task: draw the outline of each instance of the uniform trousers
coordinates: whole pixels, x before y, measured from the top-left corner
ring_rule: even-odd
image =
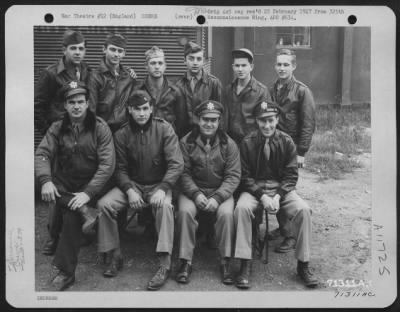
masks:
[[[280,208],[278,212],[279,217],[286,220],[295,239],[297,240],[295,254],[295,258],[303,262],[308,262],[310,258],[310,251],[312,224],[311,221],[311,210],[307,204],[299,197],[297,193],[293,190],[285,194],[280,200]],[[254,213],[259,209],[263,209],[261,203],[251,194],[247,192],[243,192],[240,196],[234,211],[234,219],[236,230],[236,236],[234,258],[251,259],[252,251],[252,221],[254,218]],[[261,182],[256,183],[262,186],[265,192],[271,197],[276,194],[276,184],[271,186],[269,183]]]
[[[76,269],[81,242],[83,237],[82,226],[83,222],[82,217],[77,211],[72,211],[68,206],[69,201],[75,196],[73,193],[65,191],[65,187],[59,184],[57,187],[61,197],[57,197],[56,202],[54,206],[56,210],[62,213],[63,224],[61,228],[61,232],[54,258],[53,263],[58,269],[69,274],[74,274]],[[93,206],[93,199],[88,204]]]
[[[196,241],[196,231],[198,227],[198,221],[195,219],[199,211],[194,202],[184,195],[180,193],[178,205],[177,222],[179,238],[179,258],[191,262]],[[225,201],[219,205],[215,213],[216,220],[214,226],[215,228],[216,240],[219,252],[221,257],[232,257],[232,250],[234,235],[234,224],[233,219],[234,201],[232,196]]]
[[[116,186],[97,202],[97,207],[99,211],[98,242],[98,251],[102,253],[110,251],[120,247],[120,242],[117,219],[112,217],[107,211],[106,207],[111,207],[119,212],[126,210],[129,206],[127,195],[118,188]],[[170,189],[166,194],[165,200],[161,208],[151,207],[150,205],[143,209],[152,209],[152,213],[155,219],[155,225],[158,237],[156,252],[172,254],[174,229],[174,214],[172,202],[172,192]],[[155,193],[158,185],[141,185],[135,184],[141,194],[143,200],[148,203],[151,196]]]

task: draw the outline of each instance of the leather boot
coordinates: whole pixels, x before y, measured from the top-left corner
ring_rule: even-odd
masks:
[[[250,280],[251,264],[251,260],[246,260],[242,259],[241,261],[241,265],[239,274],[236,280],[236,285],[237,287],[242,289],[246,289],[250,288]]]
[[[305,285],[306,286],[312,288],[317,286],[318,285],[318,281],[314,276],[312,272],[310,271],[308,262],[304,262],[298,261],[297,270],[297,272],[301,279],[304,281]]]
[[[97,221],[97,210],[86,205],[84,205],[76,210],[81,215],[83,222],[82,228],[82,232],[85,234],[94,234],[94,227]]]

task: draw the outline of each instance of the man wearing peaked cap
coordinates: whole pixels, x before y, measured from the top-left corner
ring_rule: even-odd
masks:
[[[62,45],[63,57],[55,63],[43,70],[35,87],[34,101],[35,123],[35,127],[40,133],[44,134],[53,121],[62,119],[65,112],[63,104],[63,100],[62,96],[59,92],[63,85],[69,81],[74,80],[81,81],[87,83],[91,74],[91,68],[83,61],[85,56],[86,48],[85,40],[81,32],[68,29],[65,32],[62,39]],[[94,112],[94,106],[89,108]]]
[[[224,95],[224,105],[226,109],[226,120],[224,126],[229,135],[239,144],[243,138],[245,136],[252,131],[257,129],[256,121],[253,115],[253,111],[256,104],[263,100],[270,100],[270,96],[267,87],[257,80],[252,74],[254,67],[254,58],[253,54],[249,49],[241,48],[232,51],[233,62],[232,66],[235,77],[232,83],[231,83],[225,88]]]
[[[63,119],[65,114],[64,98],[61,90],[69,81],[79,81],[87,84],[92,75],[90,67],[83,61],[86,50],[86,45],[85,40],[81,32],[69,29],[65,31],[62,40],[62,45],[63,57],[42,71],[34,90],[34,109],[35,129],[44,135],[53,122]],[[49,202],[49,214],[48,227],[50,236],[43,249],[43,254],[48,255],[54,254],[61,231],[62,223],[62,218],[61,214],[55,211],[56,208],[53,202]],[[88,104],[91,111],[95,110],[93,103],[89,102]]]
[[[117,130],[127,121],[126,110],[126,103],[129,96],[133,91],[137,83],[135,74],[132,69],[123,66],[121,62],[125,56],[127,42],[123,35],[116,33],[109,33],[105,39],[103,49],[104,56],[100,61],[100,65],[94,72],[93,79],[91,79],[89,87],[91,94],[90,101],[96,104],[96,114],[106,121],[113,133]]]
[[[115,157],[114,146],[111,132],[105,122],[101,119],[96,117],[88,108],[88,89],[84,83],[74,80],[65,84],[60,91],[64,99],[64,105],[66,113],[63,119],[52,124],[35,152],[35,176],[40,188],[42,201],[55,203],[53,213],[61,218],[63,223],[61,233],[55,232],[53,227],[49,227],[50,233],[54,243],[50,252],[55,253],[54,264],[59,271],[56,277],[51,281],[55,290],[62,291],[74,283],[79,250],[83,233],[88,234],[92,233],[96,221],[97,211],[93,208],[99,196],[105,191],[106,185],[114,170],[115,164]]]
[[[232,51],[232,55],[233,59],[238,58],[248,58],[250,63],[253,63],[254,59],[254,56],[252,52],[248,49],[244,48],[239,48],[241,49],[234,50]]]
[[[148,75],[142,82],[138,84],[137,88],[146,92],[151,100],[153,108],[153,116],[162,118],[171,123],[178,135],[181,136],[182,128],[185,121],[185,104],[181,92],[175,85],[170,82],[164,74],[167,67],[164,51],[156,46],[154,46],[145,52],[145,65]]]
[[[204,49],[197,44],[191,41],[190,41],[184,45],[184,59],[187,69],[186,73],[181,78],[177,80],[176,85],[181,92],[185,106],[184,119],[185,122],[183,126],[182,136],[190,131],[193,125],[197,124],[198,120],[197,116],[194,113],[195,108],[201,103],[206,100],[213,100],[221,102],[222,94],[222,86],[220,80],[214,76],[206,72],[204,69],[205,60]]]
[[[176,280],[180,283],[188,283],[191,275],[193,252],[196,241],[196,233],[199,223],[197,218],[204,214],[212,217],[220,260],[221,280],[225,285],[234,283],[230,267],[230,260],[233,251],[232,246],[234,237],[233,214],[234,202],[232,194],[239,184],[241,173],[239,151],[234,141],[224,132],[219,127],[220,121],[224,111],[222,104],[216,101],[206,100],[197,106],[194,112],[199,119],[198,125],[181,140],[181,148],[185,165],[180,184],[182,190],[178,202],[179,206],[177,220],[180,264]]]
[[[207,100],[222,101],[222,85],[219,79],[213,75],[204,70],[205,58],[204,49],[197,44],[191,41],[189,41],[184,47],[184,59],[187,69],[186,73],[181,78],[176,81],[176,85],[182,94],[184,106],[181,116],[183,116],[183,120],[182,125],[179,130],[179,136],[182,137],[190,131],[198,122],[198,117],[194,112],[195,108],[202,102]],[[201,228],[200,231],[207,232],[207,244],[214,247],[215,243],[212,225],[208,225],[202,222],[202,226],[205,225],[206,229]]]
[[[258,128],[246,136],[242,141],[240,147],[242,174],[241,193],[234,211],[234,219],[236,231],[235,253],[234,257],[241,260],[240,272],[236,282],[237,288],[249,288],[252,250],[251,242],[252,232],[252,218],[260,208],[271,214],[277,214],[278,218],[285,218],[290,221],[291,230],[297,240],[295,256],[298,261],[297,272],[307,287],[314,287],[319,283],[309,268],[311,240],[311,211],[309,207],[297,194],[295,190],[298,178],[297,158],[296,147],[290,136],[276,129],[279,122],[279,115],[280,109],[277,104],[266,101],[259,101],[253,111]]]
[[[119,214],[129,208],[136,212],[144,213],[149,212],[154,216],[156,230],[158,234],[156,252],[159,258],[159,267],[155,275],[149,282],[147,288],[151,290],[157,290],[162,287],[167,280],[171,269],[171,258],[173,245],[174,225],[174,209],[172,205],[172,191],[183,170],[183,161],[178,139],[171,125],[162,119],[156,117],[152,118],[153,106],[146,92],[136,89],[127,101],[128,117],[128,122],[117,131],[114,136],[117,159],[116,171],[114,175],[117,185],[98,202],[98,209],[103,212],[99,217],[98,240],[98,252],[109,254],[111,260],[103,273],[104,277],[114,277],[122,267],[122,261],[117,218]]]

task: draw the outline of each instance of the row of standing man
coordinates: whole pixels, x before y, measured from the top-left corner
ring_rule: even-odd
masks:
[[[299,168],[304,165],[304,157],[310,146],[315,126],[315,107],[311,90],[292,75],[296,67],[296,57],[292,50],[282,50],[277,53],[275,67],[278,79],[270,91],[252,75],[254,57],[251,51],[244,48],[232,51],[234,81],[223,90],[219,79],[204,71],[204,51],[198,44],[189,41],[184,48],[184,60],[188,71],[173,84],[165,78],[166,62],[164,52],[156,46],[145,52],[145,64],[148,74],[144,81],[138,82],[134,71],[121,65],[126,50],[126,40],[121,34],[108,34],[103,45],[104,56],[94,71],[83,61],[86,45],[83,35],[78,31],[67,30],[63,39],[63,58],[43,71],[35,88],[35,127],[45,135],[35,153],[35,173],[43,201],[52,202],[48,226],[50,236],[42,251],[49,255],[55,254],[54,264],[60,270],[52,282],[56,289],[63,290],[74,283],[79,250],[83,233],[90,233],[97,223],[98,251],[107,254],[109,260],[103,273],[104,277],[115,277],[123,267],[118,226],[118,214],[129,208],[136,212],[152,211],[157,233],[157,252],[160,265],[147,287],[150,291],[161,288],[169,276],[175,227],[179,243],[179,267],[176,278],[179,283],[189,283],[198,224],[197,215],[204,212],[213,216],[216,242],[219,251],[222,282],[249,289],[251,272],[252,223],[256,212],[263,209],[277,216],[280,233],[284,238],[276,251],[285,252],[295,249],[295,256],[298,261],[297,272],[307,286],[314,287],[318,283],[309,268],[311,229],[311,210],[295,191]],[[232,257],[240,259],[240,270],[235,279],[230,263]]]

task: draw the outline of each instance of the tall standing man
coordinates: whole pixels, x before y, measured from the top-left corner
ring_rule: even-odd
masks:
[[[65,114],[65,104],[62,92],[63,87],[70,81],[80,81],[87,84],[91,78],[92,72],[89,66],[83,61],[86,50],[86,42],[84,37],[81,32],[68,29],[64,32],[62,47],[63,57],[54,64],[46,68],[41,74],[38,82],[35,86],[34,103],[35,127],[43,136],[53,122],[63,119]],[[43,248],[43,254],[48,255],[53,255],[57,247],[58,240],[62,227],[62,212],[55,206],[53,202],[49,202],[49,215],[47,227],[49,232],[49,237]],[[90,111],[95,111],[94,103],[88,102]]]
[[[254,57],[252,52],[246,48],[242,48],[237,50],[233,50],[232,53],[233,62],[232,66],[235,77],[234,81],[227,86],[224,93],[224,104],[226,109],[225,128],[238,145],[245,136],[252,131],[257,129],[257,125],[253,113],[254,108],[257,103],[263,100],[269,100],[270,98],[268,88],[256,79],[252,74],[254,67]]]
[[[128,100],[129,122],[114,134],[117,162],[115,176],[118,186],[106,194],[98,203],[98,207],[101,212],[99,219],[98,238],[98,248],[100,253],[109,253],[111,261],[102,275],[106,277],[114,277],[122,267],[122,258],[121,254],[117,218],[118,214],[129,207],[135,211],[139,211],[143,209],[151,209],[155,219],[155,224],[158,236],[156,251],[159,257],[160,265],[156,273],[149,283],[147,289],[156,290],[162,287],[170,274],[174,229],[174,216],[172,202],[172,190],[183,171],[184,164],[178,138],[170,124],[162,119],[156,117],[152,118],[152,111],[151,100],[144,91],[136,90]]]
[[[188,283],[192,267],[193,253],[196,241],[196,232],[198,225],[196,218],[198,213],[208,213],[215,216],[215,225],[216,240],[219,251],[221,275],[221,279],[224,284],[233,284],[234,280],[230,268],[230,259],[232,255],[232,251],[234,236],[233,213],[234,207],[233,193],[239,185],[241,172],[239,151],[235,142],[224,132],[219,128],[220,120],[223,113],[223,107],[221,103],[214,101],[205,101],[195,108],[194,112],[199,119],[198,125],[180,141],[185,164],[185,168],[181,178],[181,188],[182,192],[179,197],[179,205],[177,222],[179,237],[179,256],[181,263],[176,280],[180,283]]]
[[[180,90],[174,85],[170,83],[164,75],[167,66],[164,51],[156,46],[154,46],[145,52],[145,67],[148,73],[148,74],[144,81],[137,86],[138,89],[146,91],[152,102],[153,112],[153,116],[162,118],[171,123],[179,136],[181,136],[186,118],[185,113],[185,104]]]
[[[291,50],[287,49],[281,49],[276,56],[275,68],[278,78],[271,90],[272,99],[281,107],[281,114],[279,120],[278,128],[291,136],[296,146],[298,167],[302,168],[304,164],[305,155],[309,149],[311,144],[313,134],[315,130],[315,104],[311,90],[304,84],[296,79],[293,74],[297,66],[295,53]],[[296,241],[288,229],[287,221],[278,218],[280,230],[271,233],[272,238],[276,237],[281,233],[284,239],[275,251],[283,253],[290,251],[295,247]]]
[[[81,81],[87,84],[91,74],[91,68],[83,61],[85,56],[86,48],[85,38],[80,31],[74,31],[69,29],[64,32],[62,47],[63,57],[54,64],[46,68],[41,74],[38,82],[35,87],[34,101],[35,125],[37,130],[44,134],[52,123],[63,118],[65,110],[64,107],[64,100],[60,91],[63,86],[68,82],[73,80],[77,81]],[[89,103],[91,111],[94,111],[93,103]]]
[[[214,76],[204,71],[204,67],[205,57],[203,48],[197,44],[191,41],[189,41],[184,47],[184,61],[187,67],[187,71],[181,78],[177,80],[176,85],[180,90],[184,99],[186,112],[185,117],[186,122],[184,124],[182,131],[182,136],[188,133],[193,125],[197,124],[198,120],[194,113],[195,108],[201,103],[206,100],[212,100],[221,102],[222,92],[222,86],[220,80]]]
[[[129,97],[133,91],[137,80],[132,75],[132,71],[121,64],[126,52],[126,38],[120,34],[116,34],[110,33],[106,38],[103,47],[104,56],[101,60],[98,68],[94,72],[93,78],[89,86],[91,94],[91,102],[96,104],[96,114],[105,120],[113,133],[119,129],[127,120],[126,109],[126,104]]]
[[[72,81],[61,90],[64,98],[64,106],[67,113],[63,119],[52,124],[36,151],[35,156],[35,172],[38,182],[41,186],[41,197],[45,202],[55,201],[57,207],[62,213],[64,222],[55,255],[53,263],[60,271],[52,281],[53,286],[60,291],[65,289],[74,283],[82,232],[89,232],[95,223],[97,212],[92,208],[107,182],[113,173],[115,165],[115,155],[112,135],[106,123],[88,110],[88,90],[82,82]],[[53,162],[57,162],[55,166],[51,166]]]
[[[279,106],[273,103],[261,101],[255,108],[254,113],[259,130],[252,132],[243,139],[240,148],[242,171],[242,191],[234,212],[235,225],[236,229],[235,257],[241,260],[240,272],[235,283],[238,288],[250,288],[251,259],[252,251],[252,220],[257,209],[262,209],[271,214],[283,214],[290,222],[291,230],[297,240],[295,255],[297,261],[297,272],[307,287],[315,287],[318,283],[309,268],[311,236],[311,211],[308,205],[297,195],[295,188],[298,178],[297,156],[296,147],[289,135],[276,129],[279,121]]]

